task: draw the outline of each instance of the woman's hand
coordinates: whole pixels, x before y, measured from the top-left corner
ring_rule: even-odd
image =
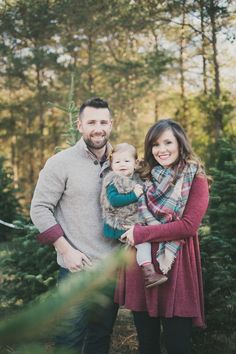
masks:
[[[133,226],[128,230],[121,236],[121,240],[131,246],[134,246],[134,241],[133,234],[134,226]]]

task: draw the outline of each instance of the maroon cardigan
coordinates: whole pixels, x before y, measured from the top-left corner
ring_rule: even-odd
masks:
[[[198,228],[207,209],[209,198],[208,185],[205,177],[199,176],[194,179],[190,192],[188,200],[182,219],[166,224],[145,226],[135,225],[134,232],[134,240],[136,245],[148,241],[152,243],[152,254],[153,262],[157,271],[159,271],[157,262],[155,257],[158,247],[158,243],[162,241],[184,240],[174,264],[168,274],[168,281],[161,285],[153,288],[145,289],[143,277],[140,268],[135,260],[135,248],[131,253],[131,257],[134,257],[134,261],[129,268],[120,272],[119,283],[116,290],[115,297],[115,301],[129,309],[135,311],[148,311],[149,315],[153,317],[163,317],[170,318],[175,316],[186,317],[192,317],[194,326],[205,327],[204,318],[204,308],[202,278],[201,263],[199,245],[199,241],[197,233]]]

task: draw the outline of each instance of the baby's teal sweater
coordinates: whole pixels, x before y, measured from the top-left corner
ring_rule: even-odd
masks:
[[[138,201],[138,197],[136,195],[133,191],[128,193],[119,193],[116,187],[112,183],[107,186],[106,191],[107,197],[111,205],[116,208],[120,208],[136,202]],[[104,231],[104,236],[108,238],[119,239],[126,230],[112,228],[111,226],[105,223],[104,222],[103,233]],[[125,221],[124,219],[124,223],[125,225]]]

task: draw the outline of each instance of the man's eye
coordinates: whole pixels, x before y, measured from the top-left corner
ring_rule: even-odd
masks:
[[[108,125],[108,122],[107,121],[103,121],[102,120],[101,125]]]

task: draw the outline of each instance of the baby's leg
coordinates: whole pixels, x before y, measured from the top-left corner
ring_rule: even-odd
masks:
[[[135,246],[137,250],[137,254],[136,257],[138,265],[141,266],[146,263],[152,263],[151,252],[151,243],[146,242]]]
[[[153,263],[152,265],[151,250],[151,244],[146,242],[135,246],[137,250],[137,255],[136,257],[138,265],[141,266],[143,273],[145,283],[145,287],[147,288],[162,284],[164,282],[168,279],[167,277],[161,274],[158,274],[155,270]]]

